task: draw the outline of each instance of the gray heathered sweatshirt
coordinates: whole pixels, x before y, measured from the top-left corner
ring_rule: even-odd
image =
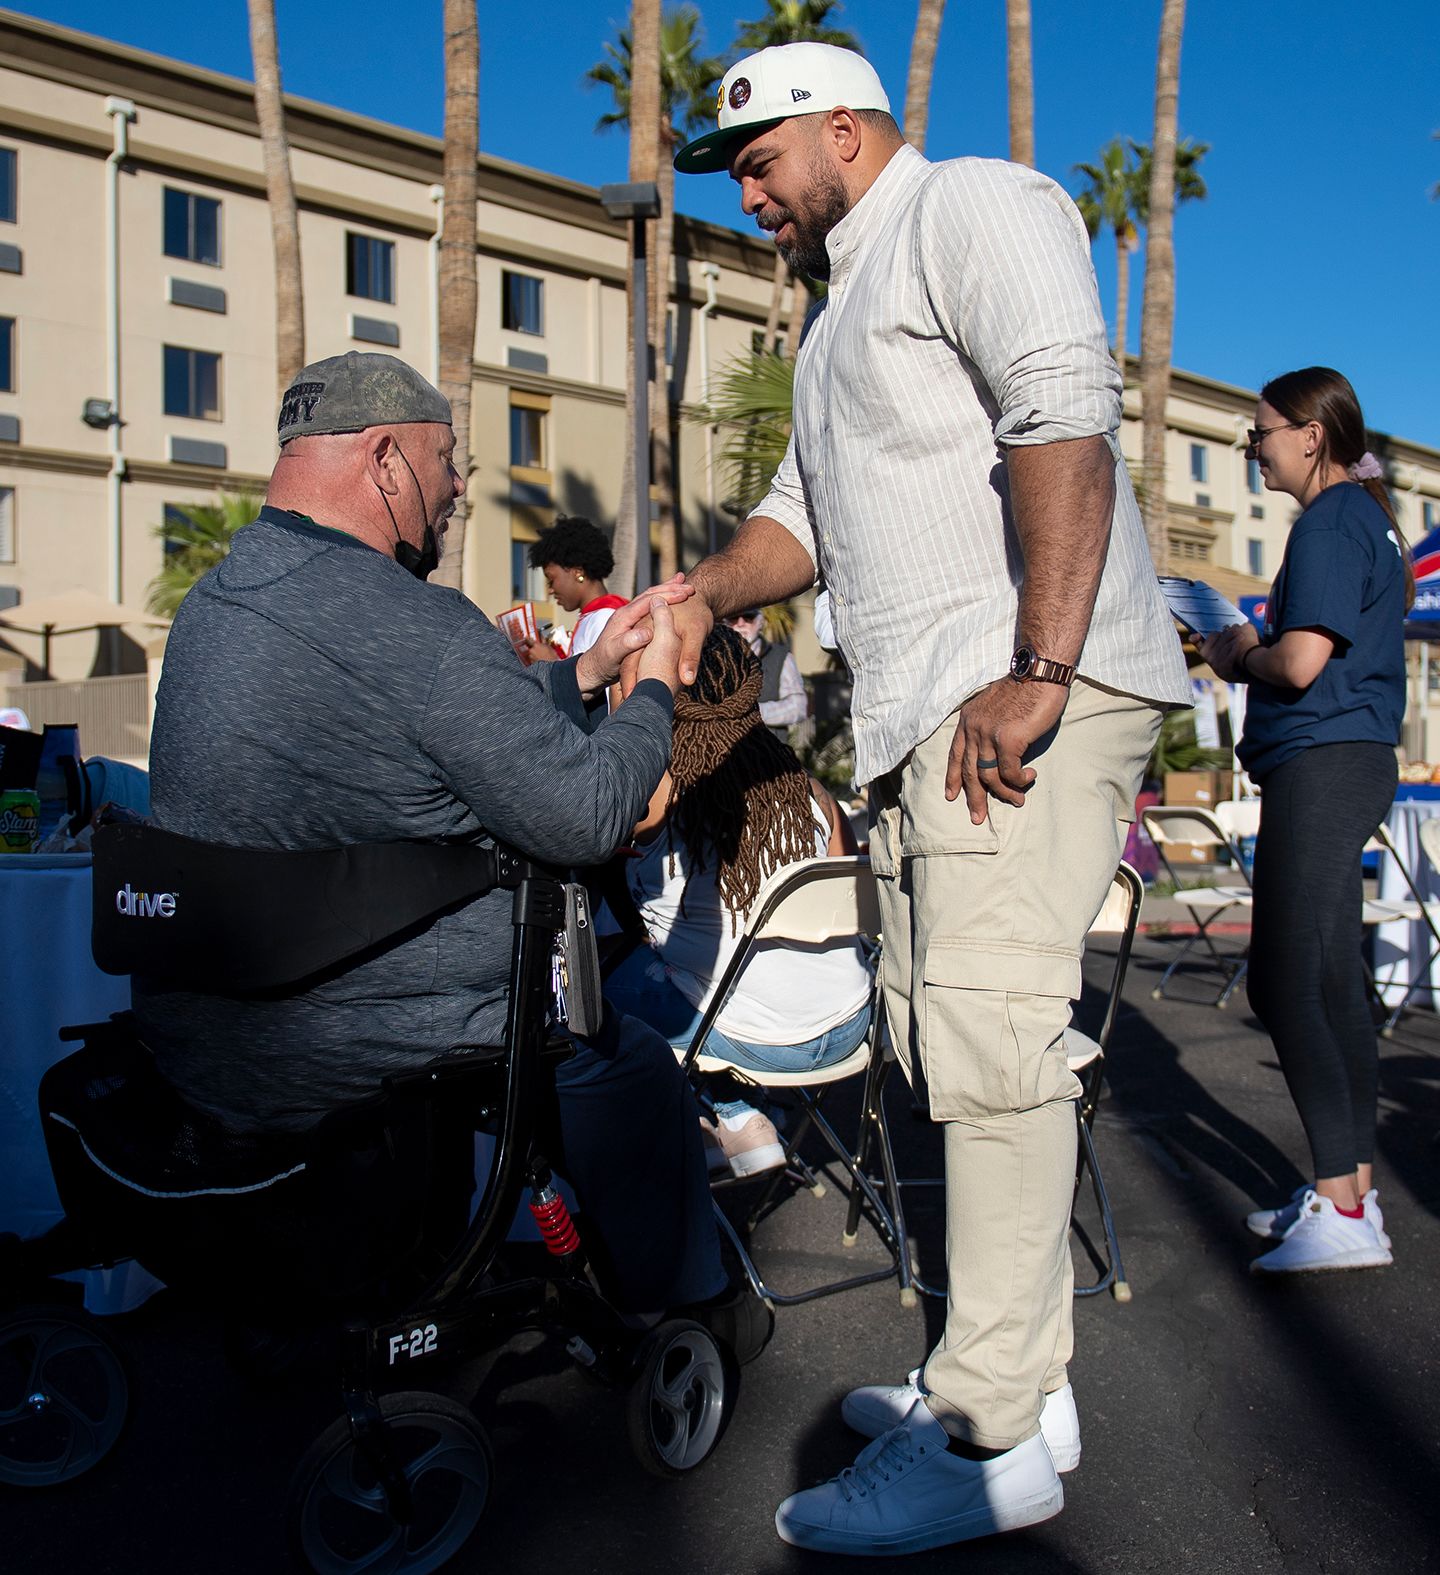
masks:
[[[598,864],[629,836],[669,759],[673,703],[663,684],[643,682],[621,708],[589,734],[571,662],[521,667],[505,637],[459,593],[417,581],[391,559],[349,536],[269,508],[236,536],[232,553],[185,598],[170,634],[151,738],[152,806],[160,826],[191,838],[245,848],[319,848],[357,842],[497,837],[531,856],[562,864]],[[373,1091],[386,1072],[415,1068],[454,1050],[501,1041],[511,936],[510,895],[498,891],[436,920],[419,935],[311,990],[277,1002],[134,990],[136,1017],[166,1076],[193,1102],[240,1128],[299,1130],[333,1107]]]

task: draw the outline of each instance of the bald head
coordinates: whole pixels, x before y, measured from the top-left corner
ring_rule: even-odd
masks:
[[[411,422],[370,427],[357,432],[295,436],[285,443],[274,468],[266,496],[268,506],[303,514],[323,525],[346,532],[392,557],[401,542],[423,551],[428,531],[439,533],[463,487],[452,463],[455,440],[450,424],[438,422]]]

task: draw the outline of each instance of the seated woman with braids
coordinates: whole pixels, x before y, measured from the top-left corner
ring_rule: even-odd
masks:
[[[717,626],[705,642],[695,683],[676,695],[671,764],[635,833],[635,856],[625,860],[626,885],[645,939],[606,980],[605,994],[616,1009],[650,1023],[678,1050],[686,1049],[743,932],[747,913],[765,880],[777,870],[802,860],[857,851],[848,822],[825,787],[809,777],[791,750],[768,731],[760,715],[761,665],[734,630]],[[779,941],[761,943],[747,963],[706,1044],[706,1053],[747,1070],[808,1072],[843,1060],[862,1042],[869,1028],[871,975],[858,939],[840,939],[815,946]],[[770,1121],[739,1101],[715,1106],[718,1143],[736,1174],[748,1174],[784,1162]]]

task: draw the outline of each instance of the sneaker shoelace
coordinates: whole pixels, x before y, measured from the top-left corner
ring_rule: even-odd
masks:
[[[857,1496],[864,1498],[929,1452],[929,1446],[915,1442],[908,1428],[902,1424],[881,1435],[863,1450],[852,1465],[843,1469],[836,1480],[846,1501],[850,1502]]]

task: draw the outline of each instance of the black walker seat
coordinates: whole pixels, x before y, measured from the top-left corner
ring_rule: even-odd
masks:
[[[218,848],[138,823],[102,819],[94,837],[93,953],[102,969],[201,994],[279,999],[422,928],[437,916],[498,887],[513,891],[513,935],[505,1045],[447,1059],[385,1083],[373,1098],[339,1109],[305,1134],[238,1134],[187,1104],[159,1073],[128,1015],[65,1033],[84,1047],[49,1070],[41,1085],[41,1119],[68,1225],[96,1247],[90,1262],[133,1256],[167,1282],[206,1290],[222,1308],[296,1324],[341,1320],[341,1380],[348,1422],[337,1438],[325,1434],[326,1466],[305,1457],[291,1492],[298,1551],[318,1570],[349,1569],[319,1528],[316,1505],[332,1489],[334,1451],[349,1449],[383,1491],[387,1514],[410,1535],[419,1475],[444,1468],[428,1454],[401,1459],[385,1427],[396,1408],[377,1393],[484,1350],[524,1328],[560,1328],[573,1358],[609,1381],[631,1381],[631,1439],[648,1468],[674,1476],[703,1462],[720,1438],[733,1394],[734,1362],[698,1324],[672,1321],[644,1336],[625,1324],[586,1275],[583,1245],[555,1256],[548,1276],[510,1274],[497,1258],[525,1189],[549,1197],[550,1170],[534,1144],[539,1110],[554,1094],[553,1061],[571,1051],[548,1037],[554,942],[566,919],[565,887],[554,874],[502,847],[401,843],[298,852]],[[658,1400],[673,1348],[709,1350],[683,1412]],[[466,1227],[477,1124],[493,1125],[497,1148],[482,1202]],[[455,1509],[440,1541],[398,1569],[432,1570],[459,1545]],[[485,1496],[468,1493],[463,1514],[478,1522]],[[426,1415],[442,1404],[423,1395],[405,1397]]]

